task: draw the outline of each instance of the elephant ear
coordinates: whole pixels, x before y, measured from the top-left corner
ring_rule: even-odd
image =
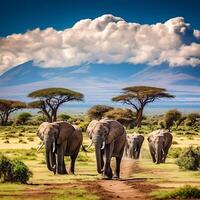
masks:
[[[39,127],[37,132],[37,136],[42,140],[43,140],[44,135],[43,137],[44,132],[47,127],[48,125],[49,127],[49,123],[47,122],[43,122]]]
[[[60,144],[60,138],[59,140],[60,136],[60,128],[59,124],[55,123],[53,124],[54,130],[54,132],[57,145],[58,144]]]
[[[57,143],[57,144],[61,144],[62,143],[68,139],[68,137],[71,137],[75,130],[75,128],[70,124],[66,122],[59,122],[61,123],[57,122],[59,123],[53,123],[53,125],[55,128],[55,136]]]
[[[150,144],[153,140],[153,136],[151,134],[150,137],[149,135],[147,139]]]
[[[112,120],[108,121],[105,123],[105,127],[107,127],[108,134],[106,136],[106,144],[110,144],[111,143],[120,136],[124,134],[125,131],[123,126],[118,122],[116,121],[110,121]]]

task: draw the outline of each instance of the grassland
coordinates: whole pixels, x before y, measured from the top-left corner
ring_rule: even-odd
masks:
[[[84,199],[88,200],[93,199],[105,199],[98,189],[95,185],[101,177],[97,174],[96,169],[95,156],[92,150],[88,153],[80,152],[76,164],[76,175],[55,175],[47,170],[44,158],[44,149],[37,153],[36,149],[40,139],[36,137],[37,126],[6,126],[4,127],[0,127],[0,152],[9,157],[10,158],[17,158],[25,162],[29,167],[33,173],[33,176],[30,180],[28,185],[5,183],[0,183],[0,199],[29,199],[31,200],[36,198],[40,200],[45,199],[72,199]],[[177,130],[173,130],[174,137],[174,141],[169,154],[170,158],[167,159],[167,163],[158,165],[153,164],[149,154],[146,139],[142,148],[141,157],[140,161],[133,162],[132,166],[133,170],[128,175],[123,171],[127,171],[127,166],[123,168],[122,164],[122,179],[126,178],[126,184],[132,187],[136,186],[136,182],[133,180],[141,180],[137,185],[141,185],[144,184],[153,186],[147,191],[149,194],[153,191],[156,196],[156,191],[169,190],[186,185],[200,186],[200,171],[185,171],[180,169],[175,163],[174,152],[177,148],[181,149],[191,145],[200,146],[200,128],[190,129],[186,127],[181,127]],[[84,132],[84,144],[86,147],[89,143],[89,139]],[[142,127],[141,132],[146,133],[152,131],[147,127]],[[69,158],[66,158],[66,164],[69,168]],[[142,188],[135,188],[141,192],[144,192]],[[127,132],[131,133],[137,130],[130,130]],[[117,180],[112,182],[117,185]]]

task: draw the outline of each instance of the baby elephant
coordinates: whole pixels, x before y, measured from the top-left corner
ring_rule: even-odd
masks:
[[[143,143],[144,140],[144,136],[139,134],[134,134],[136,135],[128,136],[127,135],[127,140],[125,148],[125,156],[130,157],[128,158],[139,159],[141,147]]]
[[[157,164],[164,163],[165,163],[166,158],[168,153],[168,151],[172,143],[173,136],[172,135],[169,131],[165,130],[159,130],[152,132],[147,139],[149,143],[149,148],[150,152],[153,162]]]

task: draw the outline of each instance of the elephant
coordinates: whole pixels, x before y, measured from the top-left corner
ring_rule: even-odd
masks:
[[[116,178],[116,179],[120,178],[120,167],[121,161],[123,154],[126,141],[126,133],[124,128],[118,121],[114,120],[104,119],[99,120],[101,121],[92,121],[92,126],[90,123],[89,126],[90,128],[88,133],[91,140],[91,145],[90,143],[89,148],[93,143],[94,145],[96,157],[97,171],[97,172],[103,175],[103,178],[108,179]],[[113,176],[112,170],[110,166],[111,158],[113,157],[117,158],[116,159],[116,164],[115,175]]]
[[[150,152],[153,162],[157,164],[164,163],[165,163],[166,158],[168,153],[168,151],[171,146],[173,137],[171,133],[167,130],[166,130],[160,129],[162,130],[156,130],[149,134],[148,139],[147,137]]]
[[[127,136],[127,139],[125,147],[125,156],[130,157],[128,158],[139,159],[141,147],[143,143],[144,139],[144,136],[140,134],[133,134],[135,135]]]
[[[55,173],[62,174],[67,174],[67,170],[66,169],[64,160],[64,156],[70,156],[71,160],[70,173],[74,174],[75,161],[79,152],[80,148],[82,145],[83,137],[81,129],[68,123],[63,121],[58,121],[60,122],[52,122],[54,123],[45,122],[43,123],[39,126],[37,135],[42,141],[42,145],[37,149],[39,150],[42,146],[43,145],[45,145],[45,152],[47,168]]]

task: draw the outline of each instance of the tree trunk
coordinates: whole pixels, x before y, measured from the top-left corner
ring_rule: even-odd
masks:
[[[57,121],[57,108],[56,110],[52,110],[52,121],[55,122]]]
[[[143,107],[142,107],[138,110],[136,120],[136,126],[140,128],[141,126],[143,114]]]

